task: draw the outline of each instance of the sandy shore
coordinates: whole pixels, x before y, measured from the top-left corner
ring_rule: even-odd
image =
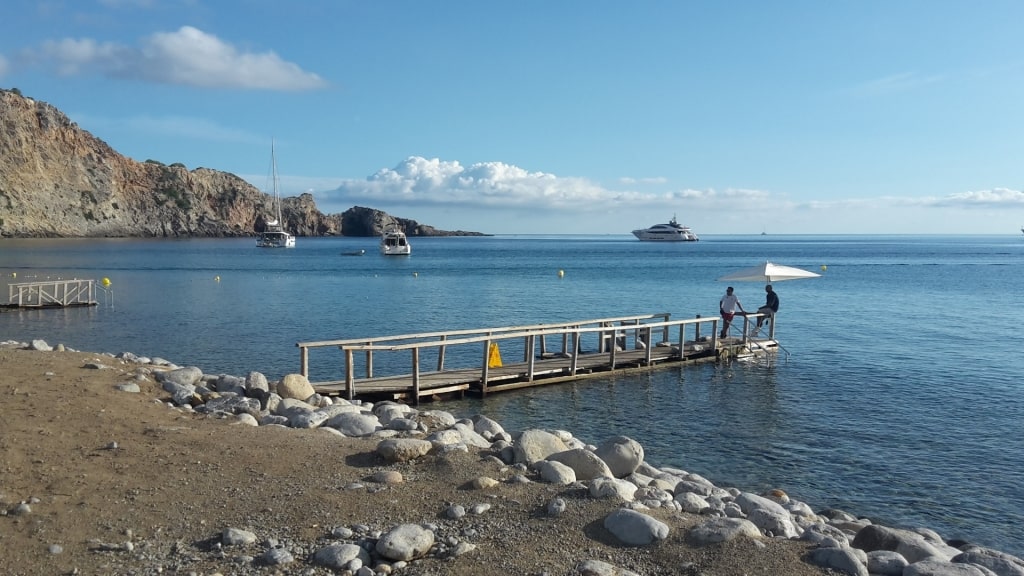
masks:
[[[342,438],[324,431],[245,426],[233,419],[207,416],[168,406],[167,395],[152,378],[136,379],[138,365],[94,353],[29,351],[0,348],[0,393],[5,400],[0,427],[0,510],[0,572],[7,574],[338,574],[343,572],[311,563],[313,553],[354,530],[353,543],[402,523],[432,523],[441,539],[471,543],[475,548],[456,557],[427,557],[381,573],[436,575],[522,574],[577,575],[582,562],[595,559],[641,574],[809,576],[834,573],[802,561],[811,544],[794,540],[741,538],[724,544],[693,546],[686,540],[687,529],[703,520],[699,515],[655,509],[647,512],[671,527],[668,539],[642,548],[621,545],[602,525],[603,518],[621,504],[589,497],[584,489],[534,482],[508,482],[518,471],[476,451],[429,455],[407,463],[387,464],[375,451],[379,440]],[[222,546],[222,532],[235,527],[257,535],[254,544]],[[491,506],[486,512],[451,520],[443,513],[450,504]],[[286,550],[295,561],[270,567],[258,561],[270,549]],[[546,504],[558,495],[567,501],[567,512],[554,518],[545,513]],[[375,483],[368,478],[381,471],[398,471],[404,480],[395,484]],[[483,490],[469,488],[471,481],[484,475],[500,481],[496,487]],[[118,391],[115,384],[135,381],[142,389],[137,393]],[[107,368],[86,368],[98,362]]]

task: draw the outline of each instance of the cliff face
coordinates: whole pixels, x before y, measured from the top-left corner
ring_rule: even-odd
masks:
[[[129,237],[250,236],[263,229],[266,218],[273,214],[273,198],[233,174],[205,168],[190,171],[181,164],[165,165],[157,161],[138,162],[121,155],[101,140],[76,125],[54,106],[22,96],[15,91],[0,90],[0,235],[11,237]],[[348,235],[353,236],[378,235],[389,223],[398,225],[411,235],[461,235],[469,233],[439,231],[410,220],[397,219],[377,210],[355,207],[342,214],[326,215],[319,211],[310,193],[282,200],[282,216],[287,229],[300,236]]]

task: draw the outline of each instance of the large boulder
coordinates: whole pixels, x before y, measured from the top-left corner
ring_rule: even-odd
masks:
[[[377,451],[384,459],[390,462],[405,462],[425,455],[429,453],[433,446],[430,441],[410,438],[394,438],[384,440],[378,444]]]
[[[580,448],[575,448],[547,456],[547,460],[552,461],[560,462],[568,466],[574,470],[576,474],[577,480],[590,480],[601,477],[613,477],[605,462],[592,452],[588,450]]]
[[[595,454],[604,461],[615,478],[623,478],[633,473],[644,460],[644,450],[639,443],[625,436],[616,436],[605,441],[596,448]]]
[[[669,527],[660,521],[645,514],[630,509],[620,508],[608,515],[603,522],[605,528],[624,544],[632,546],[642,546],[666,539],[669,534]]]
[[[551,454],[562,452],[568,449],[565,443],[556,435],[546,431],[537,429],[532,429],[522,432],[513,445],[515,463],[523,463],[531,465],[538,461],[547,459]]]
[[[299,374],[288,374],[282,379],[277,388],[277,394],[284,398],[289,398],[301,400],[305,400],[315,394],[315,390],[306,376]]]

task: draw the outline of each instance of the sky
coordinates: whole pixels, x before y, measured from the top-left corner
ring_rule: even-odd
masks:
[[[1024,2],[924,0],[685,1],[533,0],[494,2],[453,0],[6,0],[0,41],[0,86],[58,107],[80,126],[128,157],[232,172],[269,191],[273,142],[283,197],[311,192],[321,212],[338,213],[354,206],[370,207],[442,229],[502,234],[624,234],[675,218],[702,234],[1018,234],[1024,220]]]

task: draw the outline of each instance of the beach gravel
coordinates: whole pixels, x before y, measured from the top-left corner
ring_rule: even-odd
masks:
[[[0,346],[0,395],[4,400],[0,431],[0,573],[15,575],[94,574],[197,574],[323,575],[334,574],[459,575],[504,574],[533,575],[618,574],[706,576],[816,576],[839,573],[807,562],[815,543],[782,537],[742,537],[706,544],[687,537],[691,530],[711,519],[670,505],[626,513],[620,498],[592,498],[584,484],[547,483],[525,463],[515,464],[479,447],[442,445],[414,458],[426,445],[380,444],[395,430],[380,430],[362,438],[347,437],[323,428],[291,428],[272,418],[256,427],[249,407],[202,412],[195,409],[200,394],[209,401],[211,379],[194,381],[190,368],[158,382],[154,365],[108,355],[70,351],[43,351]],[[651,544],[624,543],[604,526],[606,517],[642,516]],[[566,447],[548,435],[542,435],[529,453],[517,452],[511,460],[532,463]],[[421,426],[454,425],[443,412],[422,410]],[[484,420],[483,433],[490,438],[506,435],[496,422]],[[118,386],[130,380],[140,392],[127,393]],[[180,387],[197,386],[195,394],[181,395]],[[620,458],[628,471],[636,462]],[[246,379],[264,388],[259,376]],[[300,381],[292,393],[304,394]],[[471,513],[451,514],[458,507]]]

